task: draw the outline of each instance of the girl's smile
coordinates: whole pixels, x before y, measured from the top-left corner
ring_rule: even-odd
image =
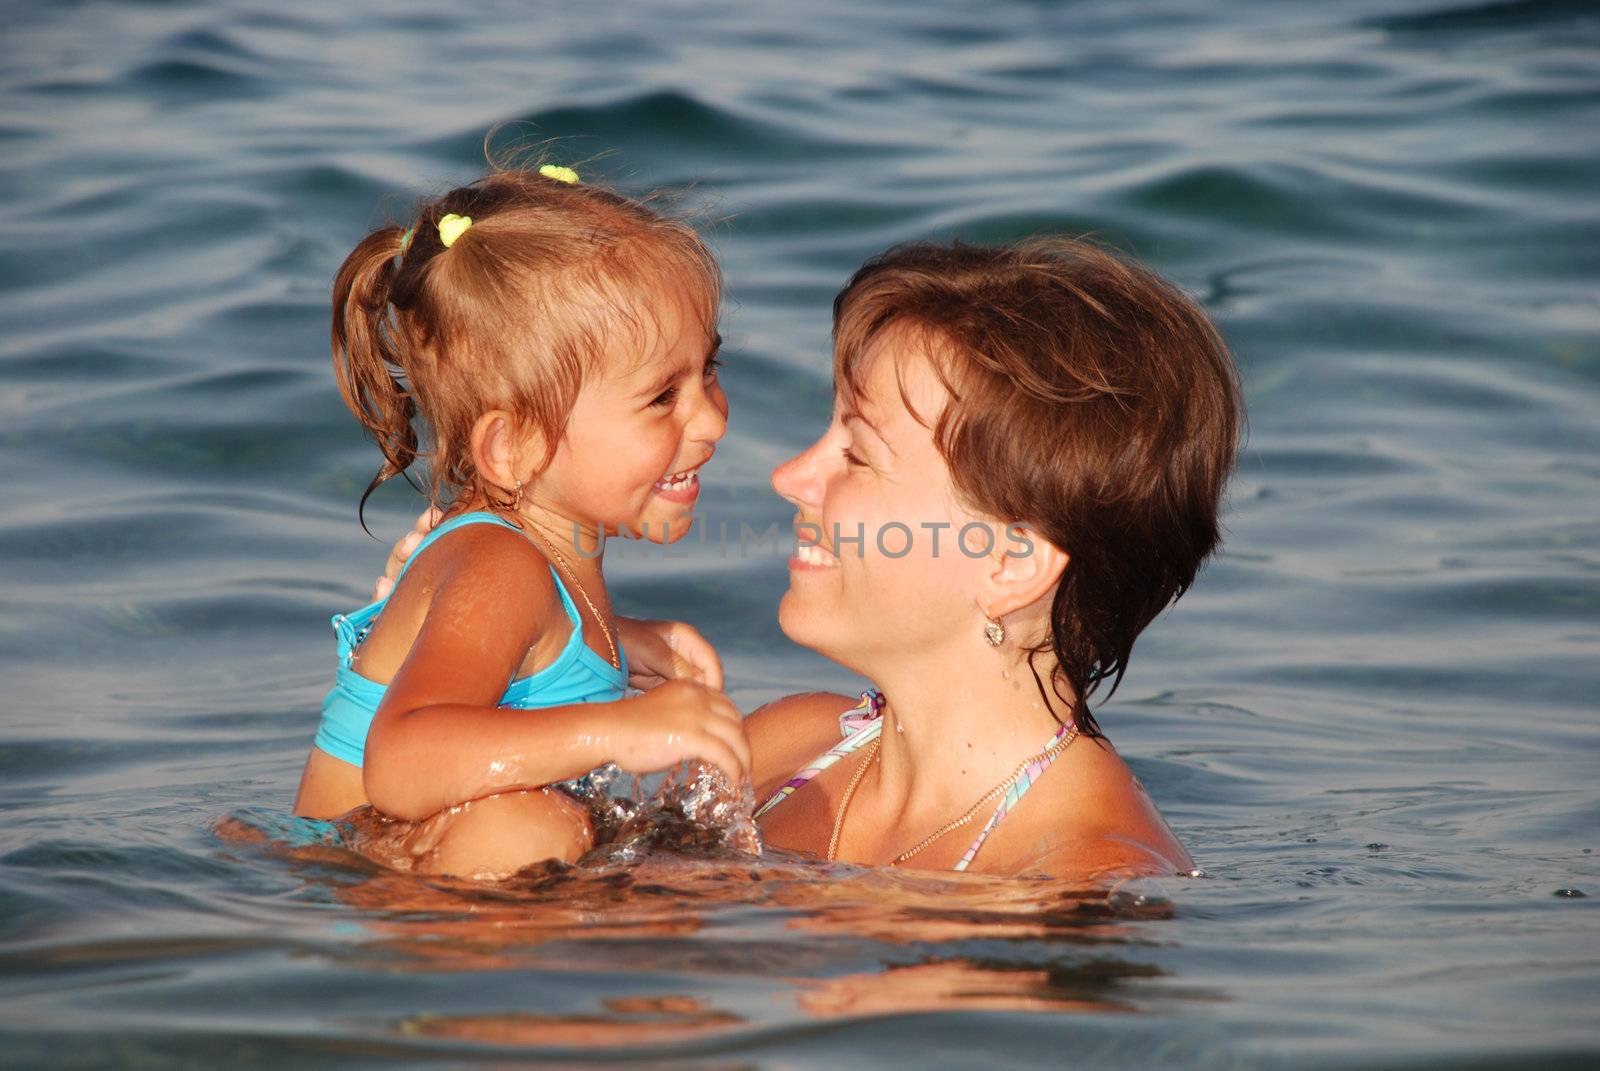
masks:
[[[690,469],[672,473],[653,484],[652,489],[657,496],[668,501],[688,505],[692,505],[698,498],[700,487],[698,470],[710,459],[708,455],[707,460]]]

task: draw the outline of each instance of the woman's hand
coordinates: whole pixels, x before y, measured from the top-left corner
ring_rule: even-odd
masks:
[[[617,713],[608,717],[600,745],[604,756],[629,773],[642,774],[669,768],[686,759],[697,759],[719,767],[734,785],[740,784],[747,778],[752,756],[740,712],[725,694],[694,681],[679,679],[665,681],[644,694],[613,704],[596,705],[596,711],[613,707]]]
[[[694,681],[719,692],[725,685],[720,657],[710,643],[693,627],[683,622],[617,617],[618,639],[626,652],[629,668],[629,686],[646,691],[673,679]]]
[[[376,579],[373,596],[373,602],[382,600],[391,593],[399,576],[407,561],[417,548],[426,534],[439,524],[443,513],[436,507],[430,507],[419,516],[412,530],[401,537],[394,545],[385,567],[384,575]]]

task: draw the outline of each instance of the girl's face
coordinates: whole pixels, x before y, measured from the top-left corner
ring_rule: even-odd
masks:
[[[725,434],[728,403],[717,377],[719,337],[685,298],[673,294],[654,308],[653,330],[640,332],[646,353],[613,353],[579,393],[563,440],[537,485],[540,498],[555,503],[570,519],[612,534],[628,534],[658,542],[673,542],[688,532],[700,488],[698,471],[713,455],[716,443]]]
[[[864,394],[849,399],[837,391],[833,420],[818,442],[774,471],[774,490],[796,505],[797,554],[789,562],[790,587],[780,602],[779,623],[788,637],[870,677],[880,655],[898,664],[915,655],[935,657],[969,626],[982,628],[976,598],[981,578],[994,568],[985,544],[1004,551],[1004,532],[960,504],[930,430],[906,406],[901,387],[922,420],[932,425],[950,397],[932,369],[920,339],[890,327],[865,352]]]

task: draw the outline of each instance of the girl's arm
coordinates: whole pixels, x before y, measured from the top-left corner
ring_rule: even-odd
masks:
[[[750,759],[739,712],[723,694],[691,681],[673,681],[634,699],[524,711],[497,707],[497,701],[545,627],[563,617],[545,559],[521,536],[488,527],[454,537],[461,549],[439,568],[429,609],[407,657],[391,681],[369,732],[363,778],[366,796],[378,810],[398,818],[417,820],[459,803],[504,791],[535,788],[577,776],[610,760],[635,773],[661,769],[689,757],[719,765],[736,782],[744,777]]]

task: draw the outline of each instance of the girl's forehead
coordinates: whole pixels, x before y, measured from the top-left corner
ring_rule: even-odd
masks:
[[[675,360],[682,354],[701,351],[715,344],[718,337],[713,311],[708,312],[703,301],[680,286],[627,304],[617,310],[607,330],[605,378],[623,381],[649,376],[660,370],[663,362]]]

